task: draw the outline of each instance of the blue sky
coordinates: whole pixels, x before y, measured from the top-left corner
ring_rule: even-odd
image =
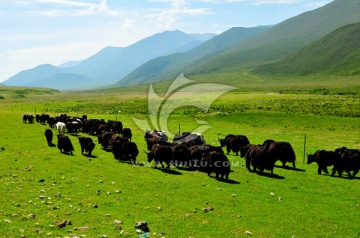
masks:
[[[56,65],[72,60],[79,60],[87,58],[107,46],[127,46],[135,42],[159,32],[178,29],[188,33],[220,33],[234,26],[251,27],[259,25],[270,25],[278,23],[306,11],[312,10],[331,2],[331,0],[319,0],[315,1],[303,0],[125,0],[9,0],[0,0],[0,82],[21,71],[32,68],[38,65],[48,63]]]

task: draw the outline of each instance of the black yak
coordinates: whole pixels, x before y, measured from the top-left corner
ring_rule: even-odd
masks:
[[[73,146],[69,137],[62,134],[58,134],[60,135],[57,135],[58,139],[58,142],[57,147],[61,150],[59,151],[66,154],[70,153],[72,155],[74,150]]]
[[[262,146],[269,151],[269,156],[273,158],[271,159],[275,161],[279,160],[282,162],[282,166],[285,167],[286,163],[287,162],[291,162],[293,166],[293,168],[296,168],[295,163],[296,158],[295,153],[290,143],[288,142],[276,142],[273,140],[267,140],[263,142]]]
[[[84,151],[88,153],[88,156],[91,156],[93,150],[95,146],[95,145],[92,139],[88,137],[78,137],[79,142],[81,147],[81,151],[83,155],[84,153]]]
[[[182,144],[174,144],[171,146],[173,163],[179,165],[191,167],[193,166],[193,164],[191,160],[191,155],[190,151],[186,145]]]
[[[322,171],[326,173],[326,174],[330,174],[329,173],[327,169],[328,166],[332,166],[336,164],[340,163],[340,155],[337,153],[336,153],[333,151],[317,150],[313,155],[309,154],[307,157],[307,164],[312,164],[310,163],[316,162],[318,165],[318,174],[321,174]],[[333,175],[335,172],[333,167],[333,169]]]
[[[237,157],[241,147],[247,146],[250,143],[247,137],[243,135],[237,135],[229,134],[223,139],[218,139],[220,143],[221,148],[222,147],[226,146],[226,150],[228,155],[232,150],[236,155]]]
[[[175,135],[174,140],[173,138],[173,143],[179,143],[184,144],[189,147],[195,145],[203,145],[206,143],[204,137],[204,136],[199,133],[196,133],[184,132],[180,135]]]
[[[354,149],[349,149],[345,147],[335,149],[335,153],[339,155],[340,157],[339,163],[334,164],[334,169],[332,175],[334,175],[335,171],[337,171],[339,175],[340,176],[341,176],[343,171],[347,172],[350,178],[354,178],[359,171],[360,169],[360,150]],[[351,171],[353,171],[353,174],[351,174]]]
[[[220,178],[219,177],[223,179],[225,177],[226,180],[228,180],[228,177],[231,170],[230,167],[230,162],[224,153],[220,153],[215,151],[211,151],[213,152],[204,153],[201,161],[200,166],[205,169],[208,174],[209,177],[212,172],[216,173],[216,178]]]
[[[246,167],[250,172],[251,170],[250,164],[255,172],[258,168],[262,173],[265,170],[269,170],[273,175],[273,171],[275,164],[275,162],[274,157],[270,157],[268,150],[266,150],[263,146],[259,145],[254,145],[250,144],[245,147],[241,147],[240,153],[242,158],[245,157],[246,161]]]
[[[52,139],[53,141],[53,133],[51,129],[46,129],[45,131],[45,135],[47,142],[48,146],[53,146]]]
[[[155,144],[152,148],[150,152],[145,152],[147,155],[149,164],[153,159],[155,162],[155,166],[156,168],[159,163],[161,165],[163,169],[170,169],[170,165],[172,158],[172,152],[171,147],[172,146]],[[163,163],[167,164],[166,165],[166,167],[164,167]]]
[[[132,133],[130,128],[123,128],[122,131],[122,137],[130,141],[131,141],[132,137]]]
[[[115,141],[114,142],[112,148],[112,152],[116,160],[122,160],[131,161],[132,165],[136,163],[136,159],[139,153],[136,143],[127,141],[127,140],[120,137],[118,138],[121,138]]]

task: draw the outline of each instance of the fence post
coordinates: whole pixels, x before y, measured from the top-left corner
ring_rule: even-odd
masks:
[[[306,133],[304,136],[304,151],[303,164],[305,164],[306,150]]]

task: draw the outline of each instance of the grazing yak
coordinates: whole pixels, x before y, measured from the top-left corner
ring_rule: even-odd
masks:
[[[122,129],[122,133],[121,133],[123,138],[127,139],[127,140],[131,141],[132,137],[132,133],[130,128],[124,128]]]
[[[255,172],[258,168],[262,173],[265,170],[269,170],[273,175],[273,171],[275,164],[275,162],[274,157],[270,156],[270,154],[266,148],[265,148],[261,145],[254,145],[250,144],[245,147],[242,147],[240,151],[240,155],[243,159],[245,156],[246,163],[246,167],[250,172],[251,170],[250,164]]]
[[[350,178],[354,178],[359,171],[360,169],[360,150],[354,149],[349,149],[345,147],[335,149],[335,153],[339,155],[340,157],[339,163],[335,163],[333,173],[334,176],[334,172],[337,171],[339,175],[340,176],[341,176],[343,171],[347,172],[347,173]],[[351,174],[351,171],[353,171],[353,174]]]
[[[226,147],[227,154],[229,154],[232,150],[236,155],[237,157],[241,147],[247,146],[250,143],[247,137],[243,135],[237,135],[229,134],[223,139],[218,138],[221,147],[227,146]]]
[[[136,143],[127,141],[127,140],[120,137],[121,139],[114,141],[112,148],[112,152],[114,156],[115,159],[118,160],[131,161],[132,165],[136,163],[136,157],[138,156],[139,152]]]
[[[335,173],[336,166],[333,165],[338,164],[340,164],[341,163],[339,154],[333,151],[319,150],[318,150],[313,154],[309,154],[307,157],[307,164],[312,164],[310,163],[316,162],[318,165],[318,174],[321,174],[322,171],[326,173],[326,174],[330,174],[329,173],[327,169],[328,166],[334,166],[333,168],[332,175],[336,174]]]
[[[200,166],[205,169],[205,170],[208,174],[209,177],[213,171],[216,175],[216,178],[219,178],[223,179],[225,175],[225,179],[228,180],[228,177],[231,170],[230,167],[230,163],[228,159],[224,153],[220,153],[215,151],[211,151],[213,152],[204,153],[201,161]]]
[[[200,165],[201,159],[202,161],[203,154],[208,153],[213,151],[225,154],[224,153],[221,147],[218,147],[206,144],[207,145],[194,145],[188,148],[190,152],[190,156],[195,166],[196,166]],[[199,166],[200,170],[205,168]]]
[[[33,124],[34,122],[34,116],[32,114],[28,113],[29,114],[24,114],[22,117],[23,123],[26,123],[28,120],[29,124]]]
[[[37,121],[42,124],[45,124],[48,120],[50,117],[50,115],[46,114],[43,114],[39,115],[39,117]]]
[[[106,131],[103,131],[102,134],[98,135],[98,143],[102,145],[103,149],[105,149],[105,150],[109,147],[111,140],[111,138],[115,135],[116,135],[115,133]]]
[[[65,123],[61,122],[57,122],[55,125],[55,127],[59,134],[63,134],[65,133],[66,125]]]
[[[195,145],[202,145],[206,144],[204,137],[200,133],[196,133],[184,132],[180,135],[176,135],[174,138],[173,143],[179,143],[184,144],[189,147]]]
[[[66,127],[69,134],[77,134],[77,133],[82,127],[82,121],[81,123],[80,119],[69,119],[66,123]]]
[[[160,144],[167,145],[168,139],[167,135],[166,135],[165,131],[159,130],[150,130],[152,131],[147,130],[145,133],[144,139],[145,139],[147,145],[147,149],[150,151],[153,145],[156,144]]]
[[[286,142],[276,142],[273,140],[267,140],[261,145],[269,152],[269,156],[273,158],[271,159],[275,161],[279,160],[282,162],[282,166],[285,167],[287,161],[288,162],[292,163],[294,169],[295,167],[296,169],[295,162],[296,158],[295,153],[290,143]]]
[[[62,134],[58,134],[60,135],[57,135],[58,139],[58,142],[57,147],[61,150],[59,151],[66,154],[70,153],[72,155],[74,150],[73,146],[69,137]]]
[[[53,133],[51,129],[46,129],[45,131],[45,135],[47,142],[48,146],[53,146],[52,139],[53,141]]]
[[[146,130],[144,138],[146,139],[144,140],[147,140],[153,138],[159,138],[159,140],[168,141],[168,138],[165,131],[161,130],[150,130],[152,131]]]
[[[83,133],[94,135],[99,135],[98,132],[98,127],[101,125],[106,125],[105,121],[102,118],[101,120],[97,119],[83,119],[82,130]],[[100,132],[102,132],[101,130]]]
[[[118,121],[110,120],[107,121],[107,125],[109,129],[109,130],[117,134],[121,134],[122,132],[123,127],[122,122]]]
[[[191,154],[187,146],[183,144],[173,144],[171,147],[173,163],[177,165],[177,166],[179,165],[191,167],[193,166],[193,164],[191,160]]]
[[[157,167],[157,165],[161,165],[163,169],[170,169],[170,166],[172,158],[172,153],[171,146],[165,145],[154,144],[150,152],[144,152],[147,154],[148,162],[151,163],[153,159],[155,162],[155,167]],[[163,163],[167,164],[166,165],[166,167],[164,167]]]
[[[83,155],[84,153],[84,151],[88,153],[88,156],[91,156],[92,152],[95,147],[95,145],[92,139],[88,137],[78,137],[79,142],[81,147],[81,151]]]
[[[164,145],[171,145],[171,143],[167,141],[157,138],[153,137],[154,138],[150,138],[146,140],[147,148],[150,152],[151,150],[153,146],[153,145],[157,144]]]

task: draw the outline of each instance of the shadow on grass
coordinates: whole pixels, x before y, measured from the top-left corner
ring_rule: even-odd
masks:
[[[326,176],[339,179],[354,180],[360,180],[360,177],[350,177],[347,175],[340,176],[336,175],[338,176],[334,175],[336,176],[331,176],[331,174],[327,174],[325,173],[320,175],[325,176]]]
[[[196,167],[177,167],[178,170],[189,171],[196,171],[199,169]]]
[[[153,167],[153,169],[161,171],[164,173],[174,175],[182,175],[182,173],[175,170],[170,169],[166,169],[155,167]]]
[[[217,181],[218,181],[230,184],[240,184],[240,182],[230,179],[227,180],[223,178],[217,178],[215,177]]]
[[[84,156],[90,158],[98,158],[98,157],[94,155],[82,154]]]
[[[75,156],[75,154],[70,154],[65,152],[61,152],[62,154],[70,156]]]
[[[285,179],[285,177],[275,174],[268,173],[259,171],[250,171],[250,172],[258,174],[258,175],[270,178],[279,179]]]
[[[275,165],[276,168],[278,168],[282,169],[295,171],[302,172],[306,172],[306,170],[298,168],[294,168],[289,166],[282,167],[284,166]]]

